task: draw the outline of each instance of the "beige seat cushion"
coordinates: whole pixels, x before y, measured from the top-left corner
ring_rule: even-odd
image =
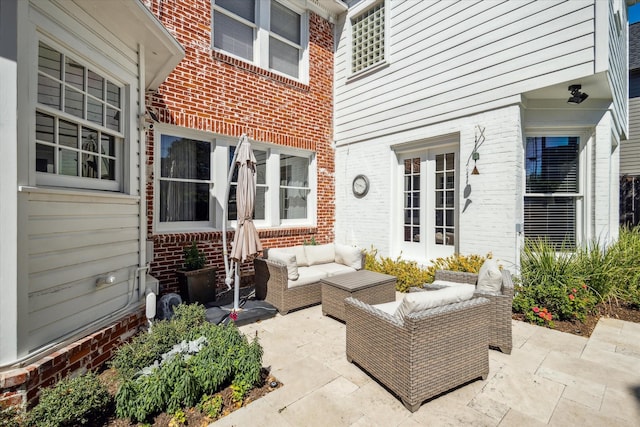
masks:
[[[502,275],[497,263],[495,260],[490,258],[485,261],[481,267],[478,276],[477,288],[479,291],[500,292],[502,287]]]
[[[401,303],[395,312],[395,316],[402,318],[408,314],[423,311],[432,308],[448,304],[470,300],[473,296],[474,290],[474,286],[452,286],[432,291],[414,292],[405,294]]]
[[[329,263],[321,264],[311,266],[312,268],[320,270],[326,272],[329,277],[340,274],[348,273],[357,271],[354,268],[341,264],[334,262]]]
[[[298,267],[299,276],[298,280],[293,281],[291,280],[288,281],[288,287],[290,288],[307,285],[314,283],[318,283],[322,279],[327,277],[327,273],[321,270],[317,269],[313,267]]]

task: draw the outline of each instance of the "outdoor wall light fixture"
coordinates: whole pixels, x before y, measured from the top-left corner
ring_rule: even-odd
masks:
[[[101,287],[114,284],[116,280],[115,274],[111,273],[107,273],[109,274],[103,276],[99,276],[96,280],[96,287],[100,288]]]
[[[588,98],[589,95],[585,93],[581,92],[581,87],[580,83],[575,85],[571,85],[567,88],[571,93],[571,97],[569,98],[567,102],[570,103],[579,104],[581,103]]]
[[[474,160],[474,167],[471,173],[473,175],[479,175],[479,172],[476,165],[477,160],[479,160],[480,156],[480,154],[476,151],[474,150],[472,153],[472,160]]]

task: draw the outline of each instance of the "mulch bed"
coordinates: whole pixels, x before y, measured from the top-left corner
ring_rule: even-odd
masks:
[[[640,310],[630,305],[612,303],[610,304],[599,304],[593,314],[587,316],[585,322],[562,321],[554,320],[555,325],[554,329],[559,331],[581,336],[588,337],[591,335],[601,317],[608,317],[638,323],[640,323]],[[523,314],[518,313],[514,313],[512,317],[517,320],[525,321]]]

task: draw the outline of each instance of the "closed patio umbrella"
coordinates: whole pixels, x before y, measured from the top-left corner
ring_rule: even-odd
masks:
[[[234,274],[234,311],[239,310],[239,291],[240,283],[238,263],[252,258],[262,250],[262,245],[253,221],[253,216],[256,192],[256,160],[247,137],[243,135],[240,140],[234,156],[234,161],[229,176],[229,187],[234,167],[238,167],[236,194],[237,218],[237,224],[230,255],[231,262],[225,259],[226,272],[229,277],[231,270]],[[226,252],[226,232],[223,232],[224,246]],[[228,187],[225,199],[225,208],[228,202]],[[223,223],[226,223],[226,208]],[[231,284],[228,276],[225,283]]]

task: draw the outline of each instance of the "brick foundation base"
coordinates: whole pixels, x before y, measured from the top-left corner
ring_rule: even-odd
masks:
[[[144,306],[140,306],[135,312],[128,314],[106,327],[90,335],[49,354],[24,367],[0,372],[0,408],[19,406],[23,408],[31,407],[37,403],[41,389],[52,385],[64,378],[76,373],[82,373],[99,368],[113,356],[115,350],[123,343],[139,331],[146,321]]]

